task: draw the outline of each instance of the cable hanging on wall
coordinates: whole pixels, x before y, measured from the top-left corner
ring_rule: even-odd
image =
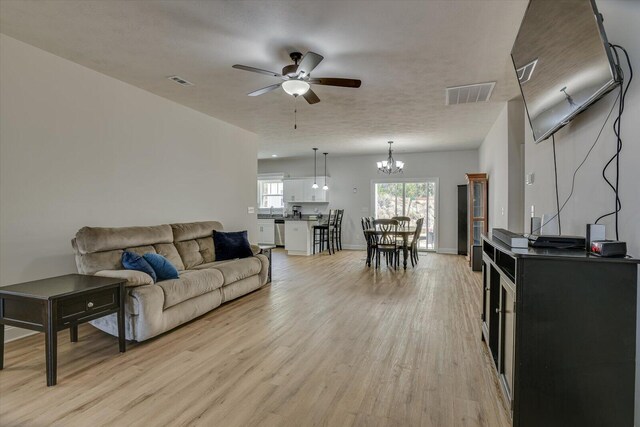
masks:
[[[605,181],[614,192],[615,196],[615,201],[614,210],[602,215],[596,219],[595,223],[611,215],[615,215],[615,230],[616,240],[619,240],[619,213],[622,209],[622,205],[619,194],[620,190],[620,154],[623,147],[623,143],[621,133],[621,121],[625,105],[625,99],[631,82],[633,78],[633,70],[628,53],[622,46],[610,44],[616,59],[616,64],[617,70],[621,78],[621,82],[618,97],[618,115],[613,125],[614,134],[616,135],[616,152],[605,165],[602,171],[602,176]],[[620,64],[620,58],[619,49],[624,54],[629,70],[629,77],[625,84],[624,71]],[[608,168],[612,165],[615,160],[615,177],[613,184],[606,174]]]

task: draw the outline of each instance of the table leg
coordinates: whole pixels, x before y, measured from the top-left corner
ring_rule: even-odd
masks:
[[[57,332],[55,319],[57,318],[57,302],[53,301],[48,301],[46,306],[43,310],[43,317],[45,328],[45,349],[47,384],[47,386],[52,386],[56,385],[57,379]]]
[[[124,284],[121,284],[119,288],[119,302],[120,300],[119,309],[117,315],[118,327],[119,349],[120,352],[126,352],[125,327],[125,289]]]
[[[4,324],[0,324],[0,370],[3,369],[4,353],[4,344],[5,326]],[[2,299],[0,299],[0,304],[2,303]]]
[[[408,235],[404,234],[403,237],[403,266],[405,270],[407,269],[408,249]]]
[[[78,327],[79,326],[75,325],[70,328],[70,341],[73,342],[78,342]]]

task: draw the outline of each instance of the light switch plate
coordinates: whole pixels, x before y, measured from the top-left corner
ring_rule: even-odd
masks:
[[[248,214],[254,214],[255,212],[255,208],[253,207],[248,207]]]
[[[535,174],[533,173],[529,173],[531,174],[526,174],[525,181],[526,184],[529,185],[533,185],[533,184],[535,180]]]

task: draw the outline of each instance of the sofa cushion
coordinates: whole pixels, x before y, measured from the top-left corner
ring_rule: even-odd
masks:
[[[189,299],[212,291],[219,288],[223,285],[224,281],[222,274],[219,270],[213,269],[204,269],[202,270],[187,270],[182,272],[180,278],[158,282],[156,286],[162,288],[164,295],[164,304],[163,309],[169,308]]]
[[[250,246],[247,235],[247,231],[231,232],[227,232],[213,231],[213,238],[216,255],[216,260],[227,260],[237,258],[244,258],[252,256],[253,252]]]
[[[213,237],[210,235],[204,238],[200,238],[196,239],[199,247],[199,251],[203,258],[203,261],[206,263],[215,261],[215,253]]]
[[[93,274],[98,271],[105,270],[122,270],[123,268],[121,260],[123,249],[115,250],[101,252],[89,253],[84,254],[77,252],[75,256],[78,272],[82,274]]]
[[[112,228],[94,227],[83,227],[77,232],[73,243],[78,252],[82,254],[119,249],[164,243],[169,243],[173,242],[173,233],[170,225],[159,225],[157,226],[127,227]]]
[[[153,285],[154,283],[153,278],[149,275],[141,271],[133,270],[102,270],[95,273],[96,276],[116,278],[127,280],[126,287],[133,287],[147,285]]]
[[[155,244],[154,246],[156,253],[163,256],[169,260],[178,270],[184,270],[185,268],[181,258],[174,244],[172,243],[163,243],[159,244]]]
[[[154,246],[150,245],[145,245],[141,246],[128,248],[125,248],[125,251],[131,252],[136,254],[140,256],[142,256],[147,253],[156,253]]]
[[[166,258],[161,255],[154,253],[147,253],[143,255],[143,257],[155,271],[158,281],[161,281],[180,278],[178,272],[175,266]]]
[[[204,263],[204,258],[200,251],[200,248],[196,240],[187,240],[189,241],[176,242],[175,245],[183,263],[185,269],[187,270],[191,269],[196,266]]]
[[[222,264],[232,262],[236,260],[225,260],[223,261],[216,261],[204,263],[193,267],[194,270],[197,270],[210,268],[214,268]]]
[[[255,257],[248,257],[250,258],[245,258],[233,260],[226,262],[220,262],[219,264],[212,268],[221,272],[224,279],[224,287],[235,282],[251,276],[256,275],[261,271],[262,265],[261,261]]]
[[[173,232],[174,242],[177,242],[189,240],[194,240],[199,238],[210,237],[212,234],[213,230],[223,230],[222,224],[217,221],[204,221],[202,222],[183,223],[175,224],[171,224],[170,226]]]
[[[126,270],[134,270],[143,272],[147,274],[152,277],[153,281],[156,282],[157,278],[156,274],[154,270],[148,262],[141,256],[133,252],[125,251],[122,255],[122,264]]]

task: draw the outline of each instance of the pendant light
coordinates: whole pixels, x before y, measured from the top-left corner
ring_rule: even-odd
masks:
[[[318,148],[313,148],[314,152],[314,182],[312,186],[312,189],[316,189],[319,187],[317,183],[317,152]]]
[[[325,159],[325,164],[324,179],[324,183],[323,190],[328,190],[329,188],[327,184],[327,154],[329,154],[325,152],[324,154],[323,152]]]

